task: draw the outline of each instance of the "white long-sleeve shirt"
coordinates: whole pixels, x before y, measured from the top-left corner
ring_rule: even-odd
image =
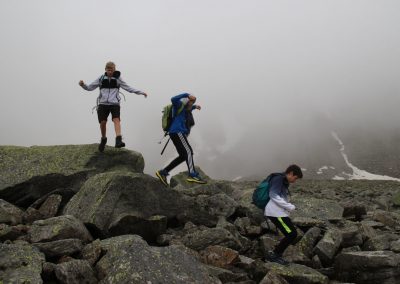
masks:
[[[291,211],[295,209],[294,205],[288,201],[288,184],[285,180],[286,178],[284,174],[274,176],[271,180],[271,184],[269,190],[269,195],[270,199],[265,208],[264,213],[265,216],[278,217],[289,217]]]
[[[102,88],[98,97],[98,104],[109,105],[119,105],[121,99],[119,95],[119,88]],[[117,78],[112,78],[117,80],[117,85],[128,92],[133,93],[140,95],[144,95],[145,93],[141,91],[129,86],[121,77]],[[108,80],[113,79],[106,76],[108,75],[102,75],[90,84],[88,85],[83,85],[82,88],[88,91],[92,91],[101,86],[103,78]]]

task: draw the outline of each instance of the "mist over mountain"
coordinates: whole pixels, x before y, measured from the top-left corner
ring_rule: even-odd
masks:
[[[226,151],[218,151],[207,153],[206,157],[219,157],[212,160],[199,156],[198,161],[210,172],[216,174],[218,178],[233,179],[241,177],[245,179],[258,179],[274,171],[282,171],[290,164],[295,163],[300,165],[304,170],[304,177],[310,179],[329,179],[340,176],[348,180],[353,171],[347,164],[341,153],[341,146],[334,136],[334,132],[345,146],[344,151],[351,163],[355,166],[372,174],[384,175],[400,178],[400,167],[398,162],[400,155],[400,127],[395,124],[400,118],[397,112],[397,106],[384,103],[374,107],[375,111],[368,113],[371,109],[365,106],[360,108],[352,108],[343,104],[343,108],[353,109],[350,111],[336,112],[335,116],[325,114],[321,112],[309,113],[292,120],[283,120],[278,123],[259,122],[259,124],[247,129],[232,147]]]

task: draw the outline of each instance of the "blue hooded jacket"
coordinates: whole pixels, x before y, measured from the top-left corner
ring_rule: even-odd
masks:
[[[186,121],[187,115],[186,106],[189,101],[189,95],[191,94],[185,93],[178,95],[171,98],[171,101],[173,105],[173,113],[174,118],[172,122],[171,126],[168,132],[171,134],[178,133],[188,134],[191,130],[187,128]],[[193,105],[190,111],[191,111],[196,108],[196,107],[197,106]],[[178,112],[183,106],[183,110],[178,113]]]

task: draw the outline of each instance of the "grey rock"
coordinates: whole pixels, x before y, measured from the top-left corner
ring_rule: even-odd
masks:
[[[352,201],[342,204],[343,208],[344,206],[343,217],[356,216],[354,217],[358,220],[361,220],[362,216],[367,214],[367,209],[365,205],[358,202],[357,202]]]
[[[65,240],[60,240],[42,243],[34,243],[33,245],[46,255],[46,257],[50,258],[54,257],[67,256],[72,255],[81,251],[83,247],[82,241],[78,239],[63,239]]]
[[[228,269],[234,265],[239,261],[239,254],[237,251],[221,246],[216,245],[218,246],[210,246],[208,247],[204,250],[200,252],[200,256],[203,263],[209,265],[226,269]]]
[[[171,177],[170,184],[171,187],[175,187],[180,186],[185,189],[195,187],[202,187],[205,185],[201,185],[194,183],[188,182],[185,180],[189,177],[188,171],[184,171],[179,173],[178,174]],[[203,179],[209,183],[214,181],[208,176],[198,167],[196,165],[195,169],[200,175],[202,179]]]
[[[42,265],[45,261],[45,256],[35,248],[29,245],[1,244],[0,242],[0,282],[5,283],[43,283],[42,278],[41,280]]]
[[[228,230],[218,227],[216,228],[209,228],[204,230],[186,234],[182,239],[182,243],[186,246],[190,248],[198,251],[203,250],[209,246],[214,245],[219,245],[233,249],[239,251],[242,249],[242,245],[239,240],[234,237]]]
[[[172,240],[173,240],[174,236],[170,234],[162,234],[158,236],[156,241],[158,245],[164,246],[169,245]]]
[[[271,273],[274,273],[284,278],[288,283],[305,284],[315,283],[322,284],[328,284],[329,280],[328,277],[313,269],[309,267],[303,265],[297,264],[290,264],[289,266],[285,266],[274,263],[267,263],[266,265]]]
[[[45,242],[66,239],[74,238],[82,240],[85,243],[92,241],[92,238],[89,232],[86,228],[81,221],[70,215],[63,216],[55,217],[45,220],[35,221],[30,228],[29,233],[30,240],[34,243],[39,242]]]
[[[363,243],[362,249],[368,251],[372,251],[389,250],[391,242],[399,239],[399,236],[391,233],[381,233],[381,234],[368,239],[364,244]]]
[[[342,206],[337,202],[329,200],[323,199],[319,199],[311,197],[303,196],[299,196],[292,202],[296,205],[296,209],[291,216],[292,218],[301,217],[313,218],[315,219],[333,221],[337,221],[342,219],[343,212],[344,210]]]
[[[380,210],[376,210],[374,213],[373,218],[374,220],[382,223],[387,226],[393,228],[400,224],[399,223],[398,220],[396,220],[394,216],[390,214],[391,213],[386,211]]]
[[[43,215],[36,209],[32,207],[30,207],[24,212],[23,216],[23,220],[25,224],[31,224],[36,221],[45,219]]]
[[[396,253],[400,253],[400,239],[399,239],[395,241],[392,241],[390,244],[390,250]]]
[[[311,258],[313,254],[313,249],[321,235],[321,231],[318,227],[313,227],[306,232],[299,242],[297,242],[295,246],[299,248],[299,251],[309,258]]]
[[[4,224],[0,224],[0,242],[3,242],[7,240],[13,241],[21,237],[22,236],[26,235],[29,228],[28,226],[24,225],[11,226]]]
[[[348,252],[339,254],[335,261],[335,270],[338,280],[345,281],[370,284],[375,283],[395,283],[399,279],[400,271],[399,267],[400,263],[400,255],[394,253],[389,251],[361,251],[359,252]]]
[[[293,221],[292,219],[293,224],[299,227],[306,227],[304,228],[311,227],[320,227],[324,226],[325,222],[321,220],[315,218],[301,217],[293,217]]]
[[[242,218],[237,218],[234,223],[234,224],[241,235],[245,236],[254,237],[258,236],[260,235],[262,230],[260,226],[256,226],[252,225],[251,220],[249,217],[244,217]]]
[[[333,229],[329,229],[324,235],[323,237],[314,248],[314,253],[318,255],[324,267],[330,266],[332,263],[336,254],[340,247],[342,242],[342,236],[340,231],[338,230]]]
[[[212,266],[206,266],[207,269],[210,274],[217,278],[223,283],[243,283],[243,281],[249,281],[248,277],[247,277],[246,273],[235,273],[229,270],[223,268]]]
[[[40,214],[44,217],[44,219],[50,218],[56,216],[57,213],[62,200],[62,196],[57,194],[52,194],[54,195],[50,195],[40,207],[39,210]]]
[[[116,220],[110,225],[109,232],[110,236],[115,236],[127,234],[135,234],[139,235],[149,242],[156,242],[157,237],[165,232],[167,228],[167,217],[158,215],[152,216],[148,218],[142,218],[135,215],[131,215],[127,213],[121,215],[116,217]]]
[[[258,283],[260,284],[289,284],[283,277],[273,272],[270,272],[265,275],[265,277],[261,280],[262,281]]]
[[[22,221],[23,211],[17,207],[10,203],[2,199],[0,199],[0,223],[3,223],[13,225],[21,224]]]
[[[360,246],[363,244],[363,237],[358,226],[349,226],[351,227],[347,227],[343,230],[341,230],[342,235],[343,239],[342,243],[342,247],[347,248],[345,247]]]
[[[158,283],[161,278],[164,283],[220,283],[220,281],[214,277],[210,276],[206,268],[195,258],[179,249],[172,247],[151,247],[147,245],[145,241],[138,236],[122,236],[102,241],[102,245],[108,246],[107,252],[96,265],[97,272],[99,270],[100,283]]]
[[[285,251],[283,256],[288,261],[308,266],[312,266],[313,249],[315,245],[320,238],[321,231],[318,227],[313,227],[307,231],[301,239],[293,246],[289,246]]]
[[[393,196],[392,201],[394,206],[396,206],[400,207],[400,191],[399,191]]]
[[[278,243],[279,242],[275,239],[267,235],[263,235],[258,239],[261,250],[262,248],[263,255],[266,255],[267,252],[273,250],[273,249]]]
[[[95,264],[99,259],[102,253],[102,248],[101,241],[98,239],[90,243],[83,247],[83,248],[81,251],[81,255],[80,255],[83,260],[87,260],[91,266],[94,266]]]
[[[64,213],[74,215],[88,225],[94,228],[105,236],[109,236],[109,230],[114,222],[120,219],[124,214],[144,220],[156,215],[166,216],[168,220],[178,220],[181,224],[191,221],[197,224],[203,224],[209,226],[215,226],[218,221],[219,215],[228,215],[233,214],[235,207],[233,203],[226,202],[229,198],[223,198],[224,204],[219,201],[219,205],[226,209],[219,210],[215,205],[215,201],[222,198],[211,196],[200,196],[192,197],[176,190],[167,189],[156,179],[147,175],[135,173],[117,172],[107,172],[109,173],[99,174],[86,181],[81,190],[70,200],[65,209]]]
[[[252,242],[247,238],[241,235],[236,228],[235,225],[234,225],[227,221],[226,220],[225,218],[220,218],[217,224],[217,227],[225,229],[231,233],[235,239],[237,239],[240,243],[242,247],[242,249],[238,251],[242,252],[246,251],[250,249],[252,245]]]
[[[99,283],[92,268],[87,261],[83,260],[72,260],[67,262],[56,265],[55,270],[55,274],[57,279],[59,283],[72,284],[79,284],[83,283],[88,284],[92,284]]]

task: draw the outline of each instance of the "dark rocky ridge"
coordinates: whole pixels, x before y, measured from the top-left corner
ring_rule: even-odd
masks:
[[[268,227],[262,216],[262,211],[250,203],[252,191],[258,182],[233,182],[208,179],[208,185],[190,185],[185,182],[185,173],[174,176],[171,181],[173,188],[165,188],[153,177],[143,174],[144,159],[140,154],[132,151],[107,148],[104,154],[98,154],[96,145],[42,147],[0,147],[0,283],[18,283],[29,281],[36,283],[156,283],[348,283],[397,283],[400,276],[400,183],[392,181],[357,181],[303,180],[291,187],[292,201],[298,208],[292,216],[301,238],[297,244],[288,248],[284,256],[293,263],[286,267],[263,261],[263,256],[281,237]]]

